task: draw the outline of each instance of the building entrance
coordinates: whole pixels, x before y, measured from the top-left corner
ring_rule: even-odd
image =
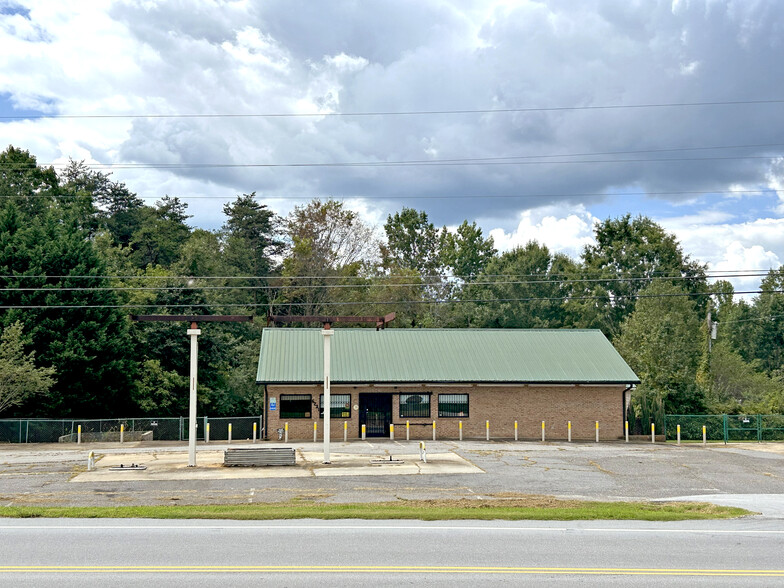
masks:
[[[392,394],[388,393],[359,393],[359,418],[360,436],[362,424],[366,425],[366,437],[382,437],[389,436],[389,426],[392,421]]]

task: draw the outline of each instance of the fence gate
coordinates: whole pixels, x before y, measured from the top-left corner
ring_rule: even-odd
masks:
[[[734,442],[750,441],[755,442],[784,440],[784,415],[665,415],[665,436],[667,440],[674,440],[676,436],[677,426],[681,425],[681,439],[685,441],[702,441],[702,427],[705,426],[707,440],[715,441]]]

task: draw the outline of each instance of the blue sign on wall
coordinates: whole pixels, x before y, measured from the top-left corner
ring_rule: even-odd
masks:
[[[277,402],[275,397],[270,397],[269,402],[269,410],[271,411],[275,411]]]

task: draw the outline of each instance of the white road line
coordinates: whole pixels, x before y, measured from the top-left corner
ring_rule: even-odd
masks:
[[[559,533],[638,533],[661,534],[695,534],[752,535],[784,535],[784,530],[769,530],[697,529],[613,528],[547,527],[438,526],[429,526],[355,525],[324,526],[318,525],[156,525],[42,525],[38,524],[24,525],[11,525],[0,522],[0,529],[39,530],[43,529],[58,530],[77,530],[81,529],[96,530],[194,530],[198,531],[231,530],[307,530],[315,531],[358,530],[378,530],[391,531],[398,530],[432,532],[451,531],[489,531]]]

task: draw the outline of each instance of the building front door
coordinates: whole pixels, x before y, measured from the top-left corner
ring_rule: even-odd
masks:
[[[389,436],[389,426],[392,421],[392,394],[386,393],[359,393],[359,417],[360,435],[363,423],[366,427],[366,437],[382,437]]]

